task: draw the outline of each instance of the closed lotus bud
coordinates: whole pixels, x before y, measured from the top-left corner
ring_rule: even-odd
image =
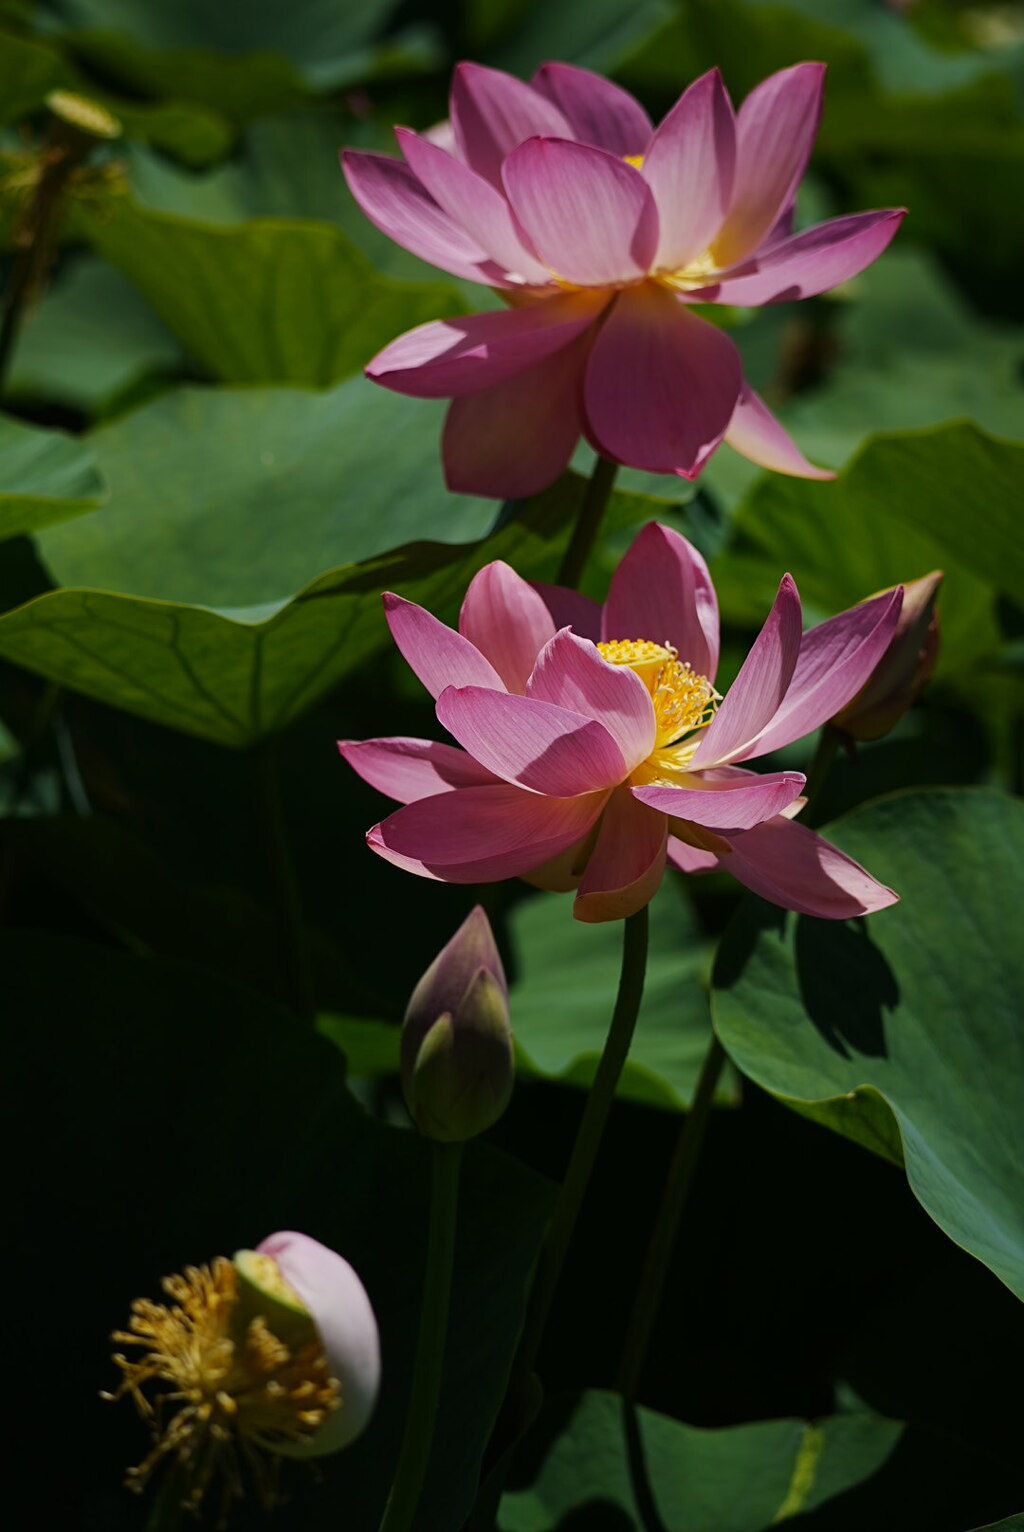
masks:
[[[939,642],[939,620],[934,604],[944,575],[942,571],[934,571],[904,585],[904,599],[897,625],[886,651],[862,689],[831,721],[832,725],[848,737],[857,740],[876,740],[887,734],[902,717],[926,684],[935,666]]]
[[[226,1497],[242,1493],[239,1465],[252,1465],[261,1499],[273,1501],[273,1458],[322,1456],[347,1445],[362,1431],[374,1409],[380,1379],[379,1334],[368,1296],[353,1268],[338,1254],[304,1234],[288,1231],[271,1235],[258,1246],[163,1279],[168,1304],[142,1299],[133,1302],[128,1330],[115,1332],[112,1340],[139,1350],[136,1356],[114,1355],[123,1380],[110,1399],[131,1396],[151,1431],[153,1445],[146,1459],[127,1474],[128,1487],[141,1491],[164,1462],[178,1473],[182,1505],[196,1511],[217,1476]],[[151,1383],[160,1389],[155,1405],[143,1391]]]
[[[410,1000],[402,1029],[402,1078],[406,1104],[419,1131],[441,1142],[463,1141],[482,1133],[503,1115],[513,1088],[514,1066],[506,979],[486,914],[478,905],[420,979]]]

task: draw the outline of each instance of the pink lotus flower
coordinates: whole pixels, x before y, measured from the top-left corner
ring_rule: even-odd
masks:
[[[603,607],[568,589],[530,585],[501,561],[484,566],[468,587],[456,633],[421,608],[391,593],[383,596],[388,623],[403,656],[436,700],[437,718],[462,747],[405,737],[339,742],[341,753],[366,781],[405,806],[369,831],[368,843],[381,857],[422,876],[462,884],[521,876],[546,889],[577,890],[573,914],[590,923],[627,916],[650,901],[668,862],[688,873],[723,867],[765,899],[803,913],[838,919],[882,908],[897,896],[822,838],[792,821],[805,780],[800,772],[753,773],[739,764],[796,740],[824,723],[861,689],[888,645],[901,612],[902,587],[874,598],[802,634],[800,597],[789,574],[783,578],[771,613],[723,701],[714,688],[719,646],[717,601],[704,560],[682,536],[653,523],[640,533],[618,568]]]
[[[370,220],[399,244],[445,271],[499,290],[511,308],[425,324],[389,344],[366,368],[370,378],[403,394],[452,398],[442,442],[447,481],[453,490],[508,498],[539,492],[563,471],[581,434],[607,459],[651,471],[696,476],[722,439],[757,464],[801,477],[833,477],[808,462],[743,377],[739,353],[729,335],[698,316],[692,304],[762,305],[819,294],[861,271],[887,247],[903,216],[902,210],[861,213],[791,234],[794,199],[813,145],[821,109],[825,66],[807,62],[772,75],[756,88],[736,114],[717,69],[694,82],[655,130],[642,107],[619,86],[574,65],[547,63],[528,85],[499,71],[463,62],[453,74],[449,124],[427,136],[395,129],[405,159],[345,150],[342,162],[352,193]]]
[[[303,1233],[280,1230],[258,1245],[163,1279],[167,1303],[136,1299],[127,1329],[115,1331],[111,1339],[141,1354],[113,1356],[122,1381],[108,1399],[131,1397],[150,1429],[153,1446],[141,1465],[128,1471],[127,1484],[139,1491],[164,1464],[182,1479],[171,1495],[197,1514],[216,1476],[223,1475],[224,1503],[243,1492],[242,1468],[251,1469],[262,1492],[269,1487],[264,1455],[307,1459],[332,1453],[356,1440],[373,1414],[380,1383],[379,1332],[370,1300],[356,1272],[342,1256]],[[159,1387],[155,1403],[145,1392],[152,1383]]]

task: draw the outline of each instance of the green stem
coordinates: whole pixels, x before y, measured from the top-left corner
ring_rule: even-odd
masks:
[[[663,1192],[662,1202],[649,1244],[628,1325],[616,1385],[625,1400],[635,1400],[644,1364],[661,1303],[673,1251],[711,1112],[716,1087],[726,1059],[725,1053],[717,1038],[713,1036],[704,1060],[692,1104],[679,1134]]]
[[[409,1532],[415,1525],[434,1434],[443,1367],[449,1313],[456,1230],[462,1143],[433,1143],[431,1207],[426,1272],[410,1402],[396,1474],[380,1526],[380,1532]]]
[[[615,1007],[605,1046],[587,1099],[570,1160],[540,1256],[513,1370],[513,1387],[526,1388],[534,1369],[543,1334],[619,1081],[630,1048],[643,994],[648,944],[648,912],[646,906],[624,921],[622,965]]]
[[[315,998],[307,936],[281,791],[277,738],[268,737],[252,748],[257,805],[272,882],[283,968],[291,1002],[297,1014],[310,1020],[315,1014]]]
[[[585,491],[579,514],[557,576],[557,584],[575,589],[579,584],[605,512],[618,470],[618,465],[599,455]]]
[[[819,796],[836,757],[840,740],[839,732],[826,722],[821,732],[815,754],[807,776],[805,791],[806,802],[805,815],[809,817]]]

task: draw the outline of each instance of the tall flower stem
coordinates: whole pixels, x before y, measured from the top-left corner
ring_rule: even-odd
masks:
[[[585,491],[579,514],[557,576],[557,583],[574,589],[578,586],[601,525],[618,470],[617,464],[599,455]]]
[[[680,1131],[666,1180],[657,1220],[649,1243],[628,1325],[616,1382],[617,1389],[628,1403],[635,1401],[660,1306],[673,1253],[711,1113],[715,1093],[727,1056],[717,1037],[712,1035],[696,1086],[693,1102]],[[824,727],[808,776],[806,794],[809,808],[819,795],[838,751],[839,733],[828,725]]]
[[[628,1326],[615,1387],[627,1401],[635,1399],[662,1298],[674,1247],[710,1116],[716,1087],[726,1060],[725,1052],[717,1038],[713,1035],[702,1066],[692,1103],[678,1138],[666,1180],[660,1209],[648,1247]]]
[[[315,998],[310,958],[298,884],[282,799],[277,739],[268,736],[252,748],[257,806],[265,847],[276,913],[282,965],[291,1002],[298,1015],[311,1020],[315,1011]]]
[[[420,1325],[409,1407],[397,1470],[379,1532],[408,1532],[417,1525],[417,1514],[433,1440],[444,1361],[454,1257],[462,1144],[434,1142],[429,1236]]]
[[[646,906],[624,921],[622,962],[616,1002],[608,1035],[579,1125],[571,1157],[539,1259],[512,1374],[510,1397],[525,1391],[534,1370],[543,1335],[577,1220],[583,1203],[621,1073],[627,1059],[643,995],[648,945],[648,911]]]

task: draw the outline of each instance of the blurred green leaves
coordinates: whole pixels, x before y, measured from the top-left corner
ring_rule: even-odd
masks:
[[[504,1495],[499,1514],[500,1532],[548,1532],[576,1509],[581,1518],[591,1512],[595,1528],[658,1526],[668,1532],[764,1532],[771,1526],[813,1509],[868,1477],[886,1461],[902,1434],[900,1423],[868,1415],[839,1415],[811,1424],[787,1418],[717,1430],[701,1430],[647,1409],[631,1407],[613,1394],[593,1390],[579,1397],[528,1484]]]
[[[223,382],[282,382],[324,388],[359,370],[372,355],[398,333],[434,318],[465,312],[458,295],[440,284],[400,284],[377,274],[367,259],[337,229],[312,222],[262,219],[227,227],[152,212],[124,198],[114,198],[93,211],[81,209],[78,223],[96,250],[128,278],[205,372]]]
[[[431,33],[417,28],[386,40],[381,36],[395,8],[395,0],[368,0],[358,6],[339,6],[328,0],[304,0],[300,6],[282,6],[270,0],[229,0],[213,6],[197,0],[155,0],[141,7],[128,0],[54,0],[47,6],[49,26],[72,51],[100,73],[116,80],[126,92],[155,96],[182,95],[220,111],[236,122],[294,105],[310,95],[356,83],[369,74],[417,72],[437,61]]]
[[[782,1098],[819,1102],[867,1087],[882,1097],[898,1121],[910,1186],[929,1213],[951,1237],[992,1268],[1018,1295],[1024,1296],[1024,1226],[1022,1219],[1024,1049],[1019,1026],[1019,1001],[1024,989],[1024,952],[1017,933],[1024,895],[1024,805],[988,791],[939,790],[886,797],[829,828],[828,837],[901,894],[900,904],[865,921],[834,923],[790,915],[751,900],[742,908],[722,943],[714,976],[713,1013],[717,1032],[741,1071]],[[840,1130],[875,1145],[878,1113],[869,1107],[862,1132],[847,1101]]]
[[[0,414],[0,540],[48,526],[97,508],[106,497],[106,486],[89,450],[64,433],[40,430]]]
[[[884,587],[942,568],[947,572],[940,603],[943,638],[937,674],[969,681],[964,668],[999,647],[1001,638],[996,609],[999,592],[1018,598],[1024,589],[1024,564],[1016,519],[1024,494],[1024,446],[990,437],[970,423],[870,439],[835,483],[823,484],[774,476],[762,478],[734,516],[735,543],[714,568],[723,609],[734,618],[758,623],[768,609],[783,569],[792,571],[805,601],[826,613],[837,611]]]

